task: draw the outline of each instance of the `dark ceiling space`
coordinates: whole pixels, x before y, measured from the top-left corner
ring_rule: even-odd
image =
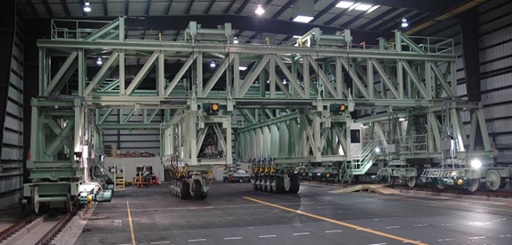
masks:
[[[295,12],[294,7],[298,0],[89,0],[92,10],[89,14],[83,11],[84,0],[18,0],[18,7],[25,18],[36,19],[43,19],[62,18],[99,20],[112,19],[121,16],[133,17],[127,23],[128,32],[126,38],[135,39],[156,39],[159,33],[163,33],[163,39],[170,40],[178,40],[189,22],[194,21],[206,28],[214,28],[227,22],[232,23],[235,34],[242,42],[254,42],[263,37],[270,37],[274,43],[292,41],[293,35],[301,35],[315,27],[319,27],[325,34],[333,34],[344,29],[351,29],[354,39],[354,43],[364,42],[369,43],[376,43],[376,37],[392,37],[392,30],[400,29],[401,19],[406,18],[409,23],[409,28],[423,24],[447,13],[454,9],[472,1],[464,0],[419,0],[415,1],[407,0],[378,0],[348,1],[357,4],[372,6],[372,11],[363,11],[356,8],[343,8],[335,7],[341,0],[314,0],[314,19],[308,23],[300,23],[292,21]],[[255,15],[255,9],[260,3],[266,12],[261,16]],[[33,23],[49,23],[43,21]]]

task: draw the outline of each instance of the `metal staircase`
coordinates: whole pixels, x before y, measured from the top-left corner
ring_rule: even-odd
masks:
[[[372,165],[374,162],[376,155],[374,152],[375,147],[373,142],[371,142],[366,145],[363,149],[361,155],[355,156],[352,157],[352,161],[351,163],[346,165],[347,169],[347,173],[353,176],[354,175],[361,175],[365,174]]]

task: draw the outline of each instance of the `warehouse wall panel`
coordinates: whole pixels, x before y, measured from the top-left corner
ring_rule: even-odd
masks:
[[[16,19],[14,40],[12,48],[11,61],[4,69],[8,69],[10,72],[8,84],[7,100],[5,105],[5,116],[1,152],[0,185],[0,208],[10,206],[17,203],[20,191],[23,185],[23,92],[23,51],[19,48],[24,46],[21,38],[22,28],[21,19],[18,15]]]

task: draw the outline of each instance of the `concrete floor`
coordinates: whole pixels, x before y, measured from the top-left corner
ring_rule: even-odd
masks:
[[[250,183],[214,183],[206,200],[181,200],[172,195],[167,183],[146,189],[128,188],[115,194],[112,203],[100,203],[96,205],[93,215],[96,219],[87,222],[75,244],[257,244],[315,244],[360,244],[364,245],[405,244],[512,244],[512,206],[510,202],[496,202],[408,195],[385,195],[365,192],[333,194],[328,192],[337,187],[304,184],[297,195],[277,194],[253,191]]]

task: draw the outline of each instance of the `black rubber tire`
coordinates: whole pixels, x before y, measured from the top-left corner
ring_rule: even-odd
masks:
[[[284,185],[283,180],[280,176],[276,176],[274,177],[276,182],[276,187],[274,191],[274,193],[279,194],[279,193],[283,193],[284,191]]]
[[[275,177],[273,176],[269,176],[267,180],[268,180],[268,192],[273,193],[274,193],[274,189],[272,185],[273,182]]]
[[[207,198],[208,193],[206,192],[201,194],[201,198],[199,198],[203,200]]]
[[[259,177],[258,176],[254,176],[252,186],[253,184],[253,188],[256,192],[258,189],[257,182]]]
[[[180,198],[183,200],[190,199],[189,184],[184,180],[181,181],[180,192]]]
[[[269,179],[266,175],[264,178],[263,176],[263,191],[267,192],[269,191],[268,184]]]
[[[297,194],[300,188],[300,182],[298,176],[291,176],[290,179],[290,188],[289,192],[292,194]]]
[[[196,179],[195,181],[194,179],[194,198],[197,199],[201,199],[202,191],[202,186],[201,181]]]

